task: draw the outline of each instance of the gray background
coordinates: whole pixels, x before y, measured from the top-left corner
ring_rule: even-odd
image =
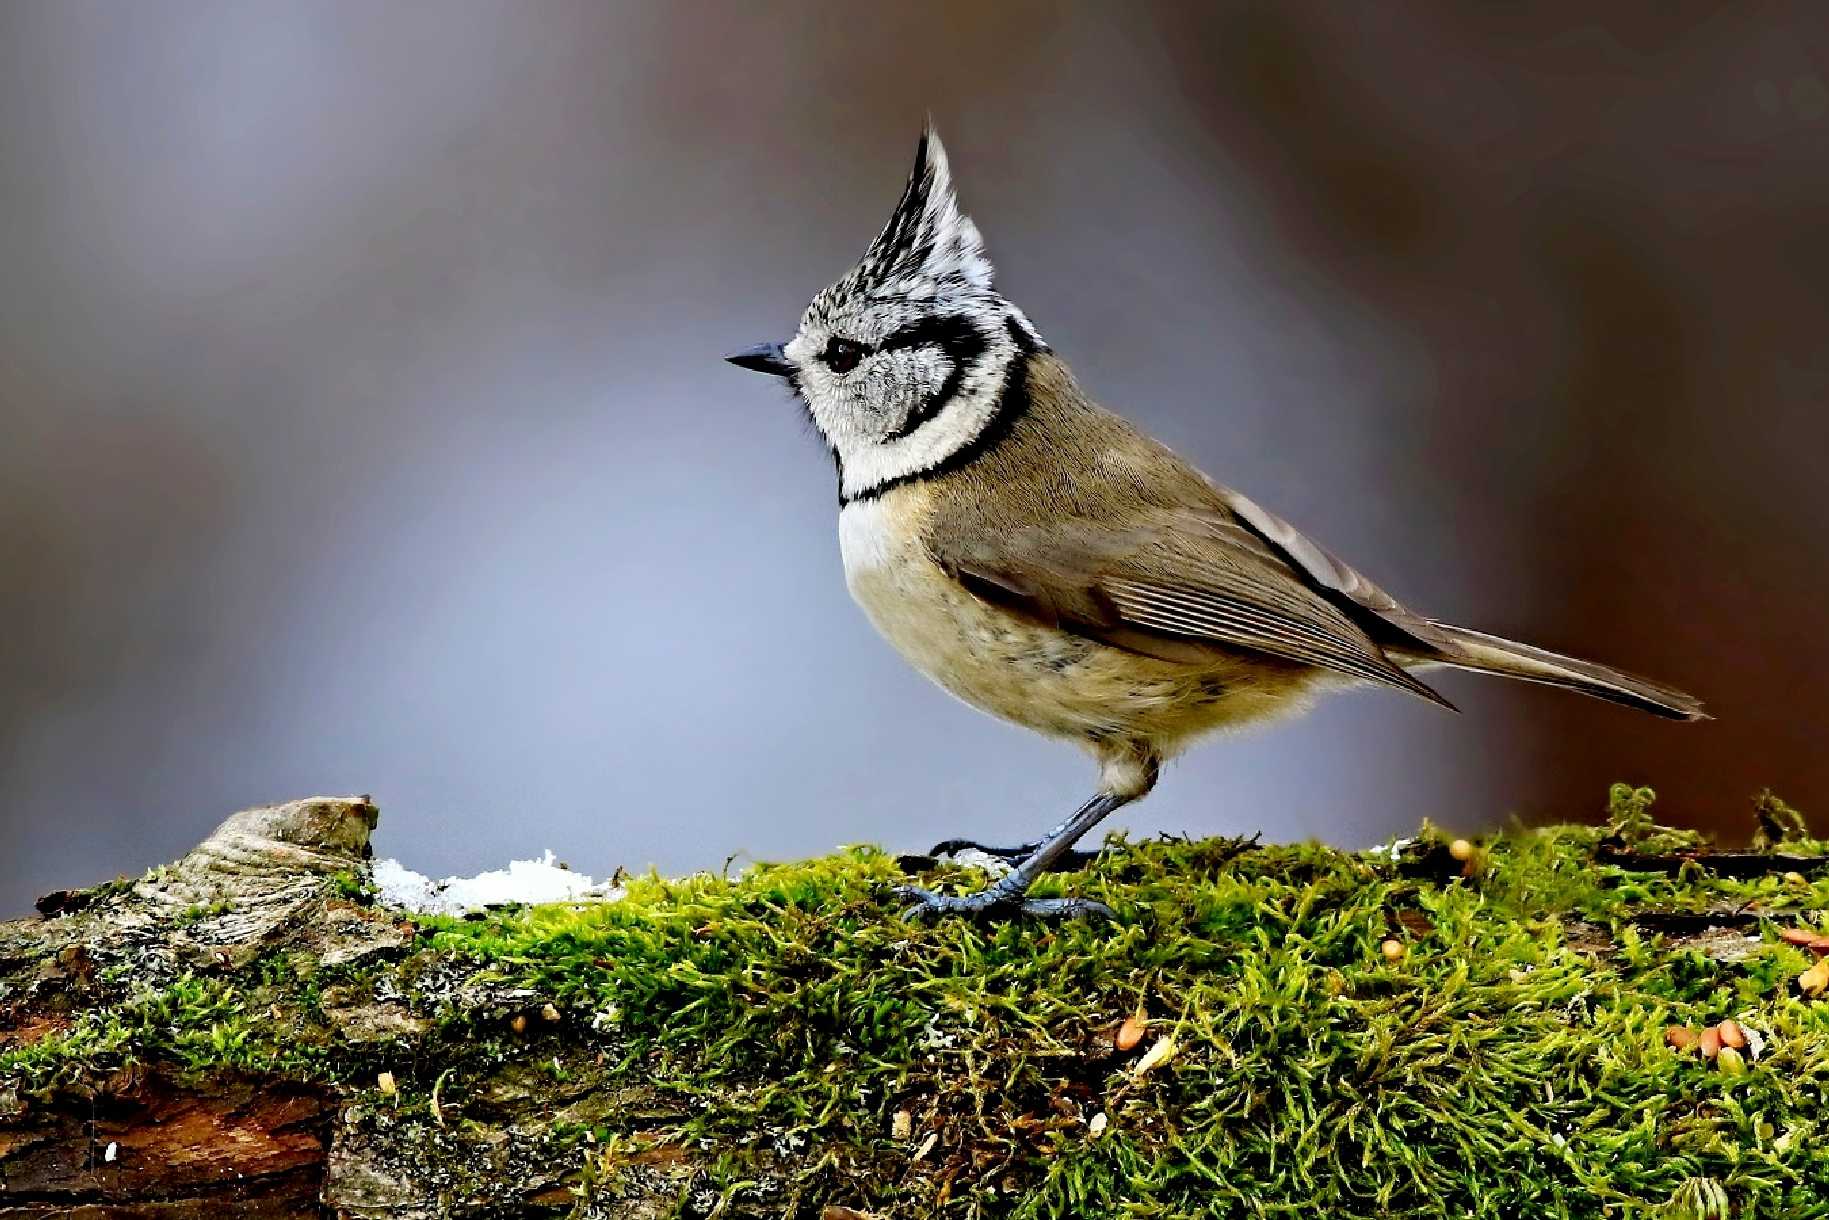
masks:
[[[550,845],[580,868],[717,866],[730,853],[787,858],[862,839],[913,849],[947,833],[1031,834],[1086,793],[1092,770],[1076,752],[968,712],[903,667],[846,600],[836,551],[830,466],[788,400],[718,355],[789,331],[806,300],[864,249],[898,194],[920,121],[932,110],[1008,291],[1099,396],[1431,612],[1641,669],[1704,694],[1719,722],[1678,727],[1549,691],[1448,676],[1460,718],[1387,693],[1338,697],[1305,720],[1201,748],[1123,821],[1137,831],[1248,832],[1360,844],[1416,825],[1594,815],[1610,779],[1654,781],[1672,818],[1742,829],[1747,795],[1768,782],[1806,806],[1829,795],[1823,728],[1829,357],[1829,28],[1816,5],[1374,5],[337,3],[20,1],[0,7],[0,907],[170,858],[237,806],[315,792],[372,791],[385,809],[378,847],[428,871],[476,870]]]

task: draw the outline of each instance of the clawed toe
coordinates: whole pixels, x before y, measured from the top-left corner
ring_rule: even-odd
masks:
[[[1106,904],[1093,899],[1068,897],[1064,898],[1027,898],[1019,905],[1023,914],[1044,919],[1060,919],[1083,918],[1116,922],[1118,918],[1116,912]]]
[[[903,917],[917,921],[931,921],[946,915],[954,915],[977,919],[1005,919],[1021,914],[1043,919],[1092,918],[1116,920],[1116,914],[1109,906],[1095,900],[1080,898],[1030,898],[1004,893],[993,888],[962,896],[944,895],[918,886],[899,886],[892,892],[903,905]]]

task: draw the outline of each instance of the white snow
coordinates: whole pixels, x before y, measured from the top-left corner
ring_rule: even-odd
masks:
[[[609,881],[597,882],[592,877],[561,866],[550,849],[538,860],[514,860],[505,868],[483,872],[472,877],[451,877],[435,881],[393,859],[377,860],[373,866],[374,881],[382,904],[422,914],[460,915],[469,910],[498,905],[561,902],[611,902],[623,897],[623,889]]]

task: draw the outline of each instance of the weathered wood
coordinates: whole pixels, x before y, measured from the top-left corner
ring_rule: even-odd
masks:
[[[318,1215],[335,1103],[328,1090],[279,1079],[218,1077],[201,1086],[184,1086],[164,1077],[133,1074],[88,1098],[60,1095],[0,1126],[0,1218],[83,1215],[170,1220],[230,1216],[269,1218]]]
[[[0,1220],[61,1216],[140,1220],[379,1218],[554,1216],[575,1213],[583,1155],[570,1147],[557,1154],[548,1133],[557,1120],[577,1122],[618,1097],[579,1080],[570,1085],[529,1081],[520,1063],[510,1063],[493,1080],[475,1081],[444,1113],[450,1125],[390,1113],[387,1105],[363,1101],[285,1074],[252,1075],[231,1067],[193,1071],[122,1069],[98,1080],[86,1075],[30,1097],[0,1081]],[[184,859],[137,881],[50,897],[40,918],[0,924],[0,1050],[69,1034],[84,1018],[134,994],[196,977],[232,985],[260,961],[285,961],[287,969],[323,977],[406,952],[415,930],[397,915],[347,898],[367,857],[377,811],[366,798],[305,800],[236,814]],[[282,1043],[291,1025],[319,1039],[325,1053],[414,1062],[430,1027],[397,998],[332,986],[309,1015],[273,1008],[269,1033]],[[463,1001],[477,1012],[540,1011],[540,998],[471,988]],[[653,1199],[626,1192],[617,1215],[639,1216],[679,1194],[679,1173],[654,1173]]]

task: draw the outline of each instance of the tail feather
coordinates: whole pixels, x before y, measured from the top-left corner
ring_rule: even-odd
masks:
[[[1709,719],[1699,700],[1681,691],[1615,669],[1485,633],[1440,622],[1430,622],[1443,643],[1438,654],[1428,660],[1464,669],[1521,679],[1567,689],[1674,720],[1691,721]]]

